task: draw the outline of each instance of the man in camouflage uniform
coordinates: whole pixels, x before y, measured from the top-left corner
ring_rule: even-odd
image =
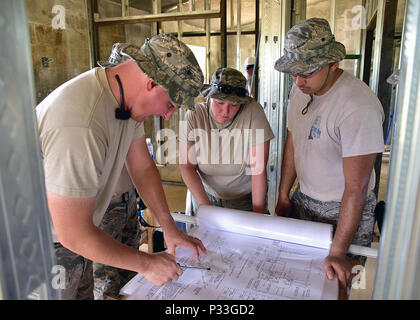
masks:
[[[206,250],[200,240],[187,235],[177,228],[170,214],[156,166],[150,156],[145,142],[143,120],[153,116],[161,116],[168,120],[180,105],[193,105],[193,98],[199,94],[203,80],[203,74],[192,52],[186,45],[170,35],[161,34],[147,40],[141,48],[126,44],[115,44],[108,65],[103,68],[94,68],[63,84],[36,107],[43,160],[48,204],[50,212],[57,263],[65,268],[66,274],[65,288],[61,291],[63,299],[93,299],[93,284],[92,261],[117,268],[142,273],[152,284],[161,285],[176,280],[183,272],[174,259],[175,247],[184,246],[192,250],[198,261],[199,249],[205,254]],[[147,254],[116,240],[99,227],[108,206],[112,211],[112,206],[121,202],[120,196],[114,197],[124,165],[141,197],[156,216],[164,234],[169,253]]]
[[[291,75],[294,85],[290,93],[288,111],[288,133],[284,151],[276,214],[329,223],[334,226],[334,235],[329,255],[324,262],[324,267],[328,280],[336,275],[342,288],[350,284],[352,265],[347,258],[362,258],[346,256],[350,244],[369,246],[371,242],[375,220],[374,211],[376,200],[373,190],[375,184],[374,165],[377,154],[383,151],[382,123],[384,116],[383,109],[378,99],[363,82],[338,67],[338,62],[345,57],[345,46],[336,41],[326,20],[313,17],[292,27],[286,35],[284,55],[275,62],[275,69]],[[299,186],[290,201],[289,192],[297,177]],[[364,264],[364,259],[359,259],[358,263]]]

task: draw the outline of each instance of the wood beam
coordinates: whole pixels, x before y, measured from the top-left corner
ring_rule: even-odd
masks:
[[[205,37],[206,35],[206,33],[201,31],[193,31],[189,32],[185,32],[183,33],[183,37]],[[247,31],[244,31],[240,34],[245,35],[255,35],[257,31],[251,30]],[[210,33],[210,36],[221,36],[221,33],[217,31],[215,31]],[[227,30],[226,35],[235,35],[238,33],[231,31],[228,32],[228,31]],[[169,32],[167,33],[176,35],[178,33],[176,32]]]
[[[182,12],[166,13],[146,15],[134,16],[122,17],[100,18],[95,19],[95,24],[99,25],[118,24],[125,24],[146,23],[168,21],[191,20],[200,19],[204,19],[221,18],[221,12],[216,10],[210,10],[208,11],[198,11],[190,13],[188,12]],[[221,1],[227,1],[223,0]]]
[[[221,67],[227,67],[227,37],[226,33],[227,29],[226,8],[226,1],[228,0],[220,0],[220,11],[221,17],[220,15],[221,21],[220,29],[221,37]]]
[[[128,16],[129,16],[129,0],[121,0],[122,15],[123,17]]]
[[[178,32],[178,38],[181,42],[182,40],[183,23],[182,20],[178,20],[177,22]],[[178,0],[177,11],[177,12],[181,13],[182,11],[182,0]]]
[[[161,14],[162,9],[161,4],[161,0],[152,0],[152,4],[153,14],[157,15],[160,14]],[[159,22],[156,22],[152,24],[152,35],[156,35],[159,34]]]

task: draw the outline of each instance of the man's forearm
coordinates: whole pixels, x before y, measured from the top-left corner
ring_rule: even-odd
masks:
[[[345,254],[349,247],[360,222],[363,210],[366,203],[369,181],[374,165],[376,157],[376,154],[368,154],[366,155],[343,158],[343,171],[345,179],[345,187],[341,203],[338,222],[330,253]]]
[[[75,198],[63,196],[54,193],[47,190],[47,200],[52,222],[59,241],[66,248],[90,260],[115,267],[143,273],[149,260],[149,256],[134,249],[124,245],[114,239],[92,223],[93,215],[96,201],[96,197],[86,198]]]
[[[126,157],[126,166],[132,181],[142,199],[156,217],[164,231],[168,228],[176,228],[175,222],[170,214],[167,202],[165,196],[159,173],[154,162],[148,152],[144,136],[132,142]]]
[[[80,236],[77,235],[77,231],[75,231],[74,238],[76,240],[69,244],[62,244],[70,250],[90,260],[103,264],[118,268],[144,273],[148,267],[150,257],[145,253],[125,245],[114,239],[109,235],[97,227],[93,226],[86,232],[80,233]]]
[[[361,219],[363,209],[366,202],[366,189],[355,191],[346,190],[344,191],[340,209],[337,227],[332,244],[330,252],[332,254],[346,254],[356,232]]]
[[[154,165],[147,170],[142,170],[141,172],[137,172],[132,178],[140,196],[147,206],[153,213],[157,219],[160,225],[163,229],[175,226],[173,219],[170,214],[169,208],[166,199],[161,181],[159,173],[155,165]]]

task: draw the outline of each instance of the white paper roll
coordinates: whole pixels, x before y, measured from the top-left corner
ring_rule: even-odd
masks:
[[[243,234],[289,242],[304,245],[322,248],[329,249],[332,241],[332,225],[328,224],[276,216],[273,216],[238,210],[212,206],[201,205],[197,211],[196,217],[198,225],[236,233]]]

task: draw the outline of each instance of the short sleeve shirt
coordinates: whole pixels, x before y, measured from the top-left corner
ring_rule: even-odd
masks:
[[[39,104],[36,109],[47,190],[60,195],[72,197],[96,197],[96,204],[93,218],[95,226],[99,224],[112,197],[116,186],[121,176],[126,157],[129,147],[134,140],[144,136],[144,125],[131,119],[125,121],[116,119],[114,115],[116,110],[119,106],[110,89],[104,69],[94,68],[61,85]]]
[[[328,92],[320,96],[314,95],[314,99],[306,114],[302,114],[302,110],[307,104],[310,99],[309,95],[303,93],[294,85],[289,96],[288,119],[288,129],[292,133],[296,171],[302,193],[321,201],[341,201],[344,190],[345,182],[342,163],[343,158],[383,152],[384,146],[382,123],[384,119],[384,112],[379,100],[365,83],[344,71]],[[372,170],[369,186],[369,190],[373,190],[375,183],[375,174]]]
[[[197,158],[198,172],[207,193],[219,198],[229,200],[240,198],[252,192],[250,163],[256,160],[251,158],[251,148],[272,139],[274,135],[261,105],[255,101],[243,106],[232,123],[222,124],[217,121],[206,103],[197,104],[194,111],[187,111],[185,121],[181,124],[179,140],[193,147]],[[262,152],[255,157],[263,156]]]

